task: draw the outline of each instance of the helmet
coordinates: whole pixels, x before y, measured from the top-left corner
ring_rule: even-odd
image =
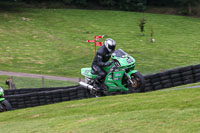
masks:
[[[108,38],[105,40],[105,44],[104,44],[107,49],[109,52],[113,52],[115,49],[116,44],[114,40],[109,38]]]
[[[4,96],[4,92],[3,88],[0,87],[0,96]]]

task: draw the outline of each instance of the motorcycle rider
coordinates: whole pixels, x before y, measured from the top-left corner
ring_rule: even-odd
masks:
[[[111,55],[114,51],[116,46],[116,44],[114,40],[110,38],[107,38],[104,43],[104,45],[99,48],[95,57],[94,58],[92,65],[92,72],[93,74],[97,74],[97,79],[96,77],[95,83],[97,83],[98,84],[103,82],[102,80],[104,79],[107,73],[103,70],[103,67],[108,66],[109,66],[113,63],[112,62],[108,62],[109,58],[110,60]]]

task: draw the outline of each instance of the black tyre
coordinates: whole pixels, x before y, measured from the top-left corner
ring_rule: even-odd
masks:
[[[191,71],[187,71],[182,73],[182,76],[186,76],[194,74],[192,73],[192,69]]]
[[[159,79],[164,80],[169,80],[171,78],[168,74],[167,76],[163,76]]]
[[[129,85],[128,87],[130,91],[131,92],[144,92],[145,88],[145,80],[143,76],[141,76],[143,75],[138,72],[135,73],[131,75],[131,80],[133,81],[134,85]]]
[[[200,69],[196,69],[195,71],[194,69],[194,73],[200,73]]]
[[[173,87],[173,84],[172,83],[168,83],[168,84],[163,85],[163,88],[168,88]]]
[[[0,103],[2,107],[2,111],[5,112],[3,111],[8,111],[12,110],[12,107],[10,103],[6,100],[5,100]]]
[[[144,85],[147,87],[153,86],[152,85],[151,83],[147,83],[145,80],[146,84]]]
[[[171,79],[177,78],[181,78],[181,74],[179,73],[175,73],[177,74],[172,74],[171,77]]]
[[[196,65],[195,66],[194,64],[193,69],[200,69],[200,64]]]
[[[151,85],[155,86],[153,87],[161,85],[161,82],[156,82]]]
[[[165,84],[171,83],[171,80],[169,79],[165,80],[164,80],[160,83]]]
[[[175,82],[174,81],[173,86],[175,86],[183,85],[183,82],[181,81],[177,81],[179,82]]]
[[[145,92],[152,91],[154,90],[152,86],[149,86],[145,87]]]
[[[152,78],[152,83],[160,82],[162,80],[159,78],[154,78],[153,80]]]
[[[180,68],[181,73],[182,72],[191,71],[192,70],[192,66],[188,66]]]
[[[155,86],[154,89],[155,90],[159,90],[163,88],[162,85],[157,85],[159,86]]]
[[[177,69],[170,70],[170,74],[175,74],[180,73],[180,69],[179,68],[175,68]]]

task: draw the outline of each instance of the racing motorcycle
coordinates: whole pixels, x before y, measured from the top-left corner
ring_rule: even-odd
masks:
[[[143,92],[145,88],[145,82],[144,78],[141,73],[134,69],[136,60],[121,49],[117,49],[119,50],[114,51],[111,56],[112,60],[112,65],[103,68],[107,74],[103,83],[101,84],[96,84],[95,81],[97,75],[93,73],[91,68],[82,68],[81,70],[81,74],[86,77],[85,78],[85,82],[79,81],[79,85],[89,90],[90,94],[97,97],[102,96],[108,95],[114,92],[127,92],[131,93],[136,92]]]
[[[4,97],[4,91],[0,86],[0,112],[2,112],[12,110],[12,106],[10,104]]]

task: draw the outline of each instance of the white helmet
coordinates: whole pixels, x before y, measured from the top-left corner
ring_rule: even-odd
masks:
[[[3,88],[0,87],[0,96],[4,96],[4,92]]]
[[[115,49],[116,44],[114,40],[109,38],[108,37],[105,41],[105,46],[109,52],[113,52]]]

